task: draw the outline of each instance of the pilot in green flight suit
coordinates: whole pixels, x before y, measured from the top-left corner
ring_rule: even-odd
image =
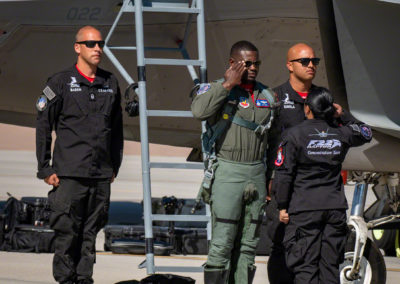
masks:
[[[206,120],[209,125],[215,125],[219,121],[224,120],[229,121],[215,144],[215,152],[216,160],[213,165],[215,172],[213,177],[210,202],[212,215],[212,238],[204,274],[205,284],[220,283],[236,283],[241,284],[252,283],[255,272],[254,260],[259,239],[259,232],[266,196],[266,181],[271,175],[273,167],[273,160],[268,158],[267,175],[263,161],[268,147],[267,157],[273,157],[277,149],[279,136],[274,132],[278,130],[272,122],[276,105],[275,97],[272,91],[265,86],[255,81],[260,64],[257,47],[246,41],[239,41],[232,46],[229,60],[230,66],[224,76],[224,81],[201,85],[192,104],[192,113],[197,119]],[[227,103],[234,107],[227,111]]]

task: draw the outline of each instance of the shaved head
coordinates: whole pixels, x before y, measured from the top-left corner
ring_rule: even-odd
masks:
[[[99,30],[92,26],[85,26],[80,28],[75,37],[74,50],[78,56],[77,61],[77,65],[78,69],[88,76],[94,78],[97,68],[98,64],[100,63],[103,51],[102,46],[103,48],[104,42],[101,33]]]
[[[293,45],[288,51],[287,55],[287,59],[288,63],[289,61],[304,57],[309,57],[309,54],[313,54],[314,57],[314,50],[308,45],[304,43],[300,43]]]
[[[93,34],[100,35],[101,38],[101,33],[99,30],[92,26],[83,26],[85,27],[80,28],[75,37],[75,42],[77,42],[86,40],[87,35],[89,34]]]
[[[314,50],[308,45],[304,43],[298,43],[289,48],[287,55],[287,60],[286,65],[288,69],[289,73],[289,79],[290,83],[295,90],[299,92],[308,92],[312,84],[312,80],[313,80],[316,74],[317,68],[319,61],[315,56]],[[317,62],[312,62],[311,59],[317,59]]]

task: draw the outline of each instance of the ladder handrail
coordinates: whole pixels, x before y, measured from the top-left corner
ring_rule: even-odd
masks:
[[[111,50],[136,50],[137,54],[138,78],[138,87],[136,90],[139,96],[140,133],[141,141],[142,175],[143,189],[143,208],[145,228],[146,259],[139,267],[146,267],[147,274],[153,274],[157,271],[189,271],[190,268],[164,267],[156,267],[154,264],[154,242],[152,224],[152,220],[169,221],[207,221],[207,230],[208,240],[211,236],[211,225],[210,208],[206,205],[206,215],[172,215],[152,214],[150,168],[175,168],[202,169],[204,165],[185,163],[150,163],[149,158],[148,131],[147,116],[193,117],[190,111],[179,111],[147,110],[145,69],[147,64],[168,65],[186,65],[195,85],[200,82],[204,83],[207,80],[206,67],[204,12],[203,0],[192,0],[191,6],[188,1],[187,8],[175,6],[168,2],[158,1],[158,6],[149,1],[145,3],[153,6],[144,6],[142,0],[124,0],[120,10],[105,40],[104,52],[109,58],[126,81],[130,84],[135,82],[116,57]],[[186,25],[184,37],[182,41],[178,42],[179,48],[153,47],[144,47],[143,11],[159,12],[188,13],[189,15]],[[135,24],[136,46],[111,46],[108,44],[123,13],[127,12],[135,12]],[[186,48],[186,44],[193,15],[197,17],[198,59],[194,60],[189,58]],[[176,51],[180,51],[184,59],[150,58],[145,58],[144,50],[155,50]],[[193,65],[200,66],[200,79],[199,79]],[[202,267],[196,267],[194,270],[198,272],[204,271]]]

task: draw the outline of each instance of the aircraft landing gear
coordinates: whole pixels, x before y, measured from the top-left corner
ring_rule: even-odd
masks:
[[[348,225],[351,232],[347,242],[344,261],[340,266],[340,280],[342,284],[353,283],[363,283],[384,284],[386,281],[386,266],[382,255],[379,249],[372,240],[368,238],[368,230],[379,224],[386,222],[393,217],[389,216],[374,220],[366,223],[364,219],[364,212],[368,183],[371,183],[376,175],[372,174],[368,174],[364,176],[363,180],[358,182],[355,187],[351,211],[351,215],[348,221]]]
[[[351,277],[347,278],[346,274],[350,272],[354,261],[355,233],[352,233],[349,237],[347,241],[344,262],[340,266],[340,278],[341,284],[381,284],[386,282],[386,268],[384,260],[382,255],[379,249],[372,240],[367,238],[363,253],[359,261],[360,270]]]

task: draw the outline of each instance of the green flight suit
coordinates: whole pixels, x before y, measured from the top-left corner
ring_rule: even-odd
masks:
[[[254,262],[259,236],[259,230],[266,194],[266,176],[268,180],[272,174],[273,164],[273,159],[268,159],[267,174],[263,161],[267,148],[268,150],[267,157],[273,157],[278,147],[279,140],[278,129],[274,125],[262,135],[250,129],[231,122],[216,144],[217,166],[213,183],[211,196],[212,230],[212,238],[205,271],[229,271],[229,283],[236,283],[240,284],[251,283],[255,270]],[[260,124],[268,121],[271,114],[271,107],[275,102],[268,101],[265,105],[265,97],[256,84],[254,91],[254,103],[250,93],[238,86],[234,87],[230,92],[223,87],[221,82],[215,82],[208,85],[203,85],[198,91],[191,106],[194,117],[201,120],[207,120],[211,126],[221,119],[223,109],[229,97],[236,96],[239,102],[235,109],[235,115],[245,120]],[[257,100],[264,100],[263,108],[256,105]]]

